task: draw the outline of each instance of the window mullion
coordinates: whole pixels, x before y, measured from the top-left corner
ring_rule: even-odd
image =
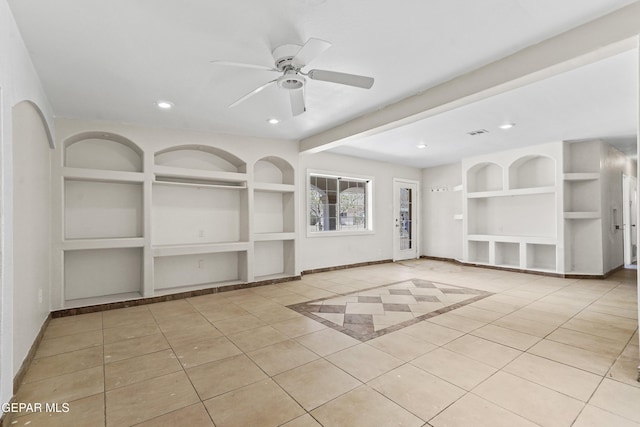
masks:
[[[337,231],[341,231],[342,227],[341,214],[341,205],[340,201],[341,197],[340,186],[340,178],[336,178],[336,187],[337,191],[336,204],[336,216],[337,214],[336,223],[336,229]]]

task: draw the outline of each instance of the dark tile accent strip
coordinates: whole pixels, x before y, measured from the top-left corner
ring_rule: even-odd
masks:
[[[406,304],[388,303],[383,303],[383,307],[385,311],[404,312],[411,312],[411,311],[410,307]]]
[[[445,294],[477,294],[481,292],[483,292],[472,289],[466,289],[444,288],[440,288],[441,292]]]
[[[358,303],[382,303],[382,301],[381,297],[369,296],[358,296]]]
[[[346,306],[342,305],[321,305],[319,311],[319,312],[324,313],[335,313],[340,314],[345,313]]]
[[[351,324],[362,324],[373,325],[373,315],[367,314],[345,314],[344,321],[344,325]]]
[[[293,281],[297,280],[301,280],[301,276],[293,276],[289,277],[254,282],[231,285],[214,287],[165,295],[161,296],[122,301],[81,307],[57,310],[51,313],[51,318],[56,318],[116,309],[150,304],[188,298],[198,296],[251,288],[268,285]]]
[[[419,279],[417,279],[412,280],[412,281],[417,288],[436,288],[436,286],[431,282]]]
[[[412,293],[407,289],[389,289],[389,294],[392,295],[412,295]]]
[[[287,306],[287,307],[324,325],[360,341],[365,342],[396,331],[420,322],[426,319],[440,315],[483,299],[494,294],[494,293],[477,290],[472,290],[479,295],[457,303],[442,308],[374,332],[372,325],[371,329],[367,328],[354,328],[355,323],[348,323],[350,327],[340,326],[328,320],[322,318],[314,314],[312,307],[318,307],[310,304],[311,303],[322,301],[329,298],[321,298],[302,303],[294,304]],[[342,295],[347,296],[400,283],[406,282],[407,280],[401,281],[373,287]],[[448,286],[453,286],[457,288],[466,289],[455,285],[447,285]],[[415,283],[415,279],[410,280]]]
[[[431,295],[414,295],[414,299],[418,302],[441,302],[439,298],[437,296]]]
[[[321,268],[302,271],[301,275],[311,274],[325,272],[354,268],[382,264],[391,263],[394,261],[390,259],[385,259],[387,260],[383,260],[364,262],[344,265],[328,267]]]
[[[357,323],[355,324],[345,324],[344,328],[355,334],[364,335],[369,335],[373,333],[375,333],[374,325],[372,324]]]

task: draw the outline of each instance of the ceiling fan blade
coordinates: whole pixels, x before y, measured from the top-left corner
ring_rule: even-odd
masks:
[[[237,100],[228,107],[229,108],[235,107],[237,105],[243,102],[254,95],[261,91],[270,85],[276,82],[278,80],[273,80],[271,81],[266,83],[253,90],[247,94]]]
[[[330,47],[331,47],[331,43],[323,40],[314,38],[310,38],[301,48],[298,52],[294,57],[292,61],[293,66],[302,67],[309,64],[311,61],[321,54]]]
[[[299,115],[305,112],[306,110],[305,104],[304,93],[303,89],[298,89],[294,90],[289,90],[291,105],[293,117]]]
[[[370,89],[374,82],[374,78],[346,73],[315,69],[308,72],[308,77],[312,79],[336,83],[346,85],[358,87],[366,89]]]
[[[275,69],[276,68],[261,65],[241,63],[234,62],[228,61],[221,61],[215,60],[210,62],[213,63],[211,64],[226,66],[231,66],[236,67],[256,69],[279,72],[279,70]]]

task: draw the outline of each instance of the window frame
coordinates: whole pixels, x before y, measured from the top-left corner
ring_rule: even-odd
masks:
[[[306,182],[305,186],[306,194],[306,205],[304,210],[306,235],[308,237],[348,236],[366,235],[375,233],[374,228],[373,202],[374,194],[374,181],[373,177],[354,174],[350,173],[344,174],[333,171],[310,169],[306,169]],[[336,179],[340,178],[345,179],[351,179],[355,181],[363,181],[365,184],[365,218],[366,228],[359,230],[335,230],[313,231],[310,228],[311,194],[311,176],[319,176]],[[339,204],[335,209],[339,212]]]

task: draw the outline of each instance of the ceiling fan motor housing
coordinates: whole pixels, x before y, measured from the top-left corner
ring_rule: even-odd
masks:
[[[304,77],[295,70],[293,69],[287,71],[281,76],[277,80],[278,86],[284,89],[290,90],[294,90],[301,89],[304,85],[306,81]]]

